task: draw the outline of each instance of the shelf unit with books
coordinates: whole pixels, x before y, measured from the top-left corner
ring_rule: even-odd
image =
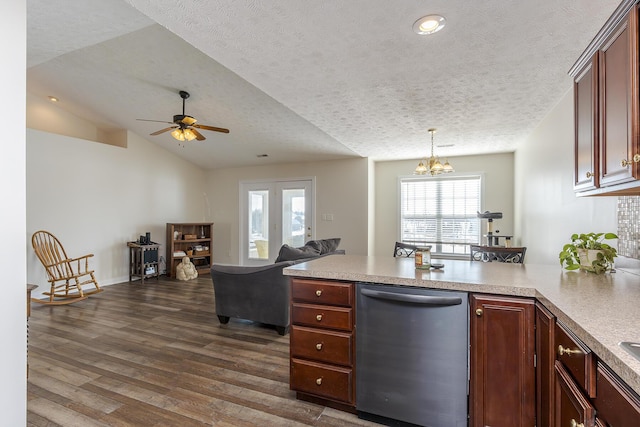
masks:
[[[199,274],[208,274],[212,261],[212,253],[213,223],[197,222],[199,223],[167,223],[167,252],[166,256],[167,264],[167,275],[172,278],[176,278],[176,267],[182,260],[184,256],[189,256],[196,268]]]

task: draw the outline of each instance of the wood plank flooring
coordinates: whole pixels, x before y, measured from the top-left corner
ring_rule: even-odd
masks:
[[[107,286],[102,293],[91,296],[86,300],[63,306],[45,306],[33,303],[30,317],[28,399],[27,426],[66,426],[90,427],[95,426],[375,426],[379,424],[359,420],[357,416],[295,399],[295,393],[289,390],[289,335],[281,336],[273,329],[264,325],[233,319],[226,325],[220,325],[215,314],[213,287],[209,275],[204,275],[193,281],[182,282],[165,278]]]

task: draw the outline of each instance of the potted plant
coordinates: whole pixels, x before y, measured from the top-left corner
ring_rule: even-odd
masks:
[[[619,238],[615,233],[587,233],[585,234],[572,234],[570,243],[565,244],[559,255],[560,264],[567,270],[573,270],[580,269],[589,272],[600,274],[610,270],[613,266],[613,261],[617,254],[617,250],[603,241]]]

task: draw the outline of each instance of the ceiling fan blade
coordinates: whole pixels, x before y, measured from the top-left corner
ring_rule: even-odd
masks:
[[[229,129],[222,128],[204,125],[194,124],[193,127],[206,130],[219,132],[224,133],[229,133]]]
[[[154,120],[144,119],[137,119],[135,120],[142,121],[153,122],[162,123],[166,123],[173,124],[173,122],[165,121]]]
[[[172,129],[178,128],[180,126],[172,126],[167,128],[151,133],[150,135],[154,136],[168,131]]]
[[[195,129],[193,128],[191,128],[191,130],[196,136],[196,140],[201,141],[206,139],[202,134]]]

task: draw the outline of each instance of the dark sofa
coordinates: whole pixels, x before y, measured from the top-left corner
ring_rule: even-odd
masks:
[[[308,241],[303,247],[295,248],[285,245],[281,248],[275,263],[263,266],[236,266],[213,264],[210,270],[215,294],[215,309],[220,323],[225,324],[232,318],[240,318],[275,326],[278,333],[284,336],[288,331],[290,320],[289,300],[290,296],[290,286],[289,277],[282,274],[282,270],[286,267],[320,257],[336,254],[345,254],[344,250],[336,249],[340,242],[339,238]]]

